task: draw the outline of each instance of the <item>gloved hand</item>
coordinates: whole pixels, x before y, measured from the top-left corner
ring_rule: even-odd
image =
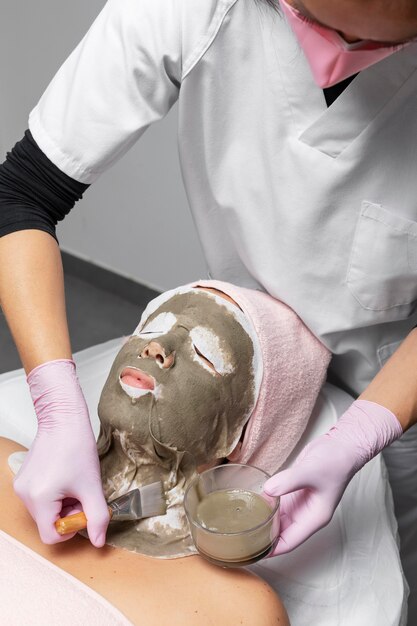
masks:
[[[264,490],[267,495],[281,496],[280,513],[281,528],[279,541],[271,556],[284,554],[296,548],[318,530],[328,524],[349,482],[356,472],[383,449],[404,433],[398,420],[392,412],[376,403],[365,400],[356,400],[329,431],[311,442],[303,449],[292,467],[273,476],[265,482]]]
[[[87,406],[76,375],[74,360],[58,359],[35,367],[29,374],[27,378],[38,421],[37,434],[21,468],[14,479],[14,490],[24,503],[37,525],[41,539],[47,545],[69,540],[75,533],[62,536],[57,533],[54,523],[58,517],[83,509],[88,520],[88,533],[91,541],[97,548],[104,545],[109,516],[107,506],[103,495],[96,443],[90,420]]]

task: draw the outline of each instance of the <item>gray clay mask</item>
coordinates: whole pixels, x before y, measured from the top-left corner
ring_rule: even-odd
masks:
[[[256,393],[254,381],[254,349],[253,340],[241,323],[242,313],[238,308],[204,291],[190,290],[175,294],[142,319],[138,328],[116,357],[102,392],[99,404],[101,428],[98,444],[105,496],[109,500],[138,486],[162,479],[167,497],[168,515],[132,523],[121,522],[110,525],[108,539],[110,543],[153,556],[172,557],[194,553],[182,507],[184,490],[196,471],[196,467],[226,456],[231,453],[254,406]]]

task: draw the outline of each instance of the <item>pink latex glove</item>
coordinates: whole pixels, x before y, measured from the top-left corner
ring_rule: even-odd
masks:
[[[281,526],[278,544],[271,556],[285,554],[297,547],[317,531],[329,523],[340,500],[348,484],[356,472],[383,449],[404,433],[398,420],[392,412],[376,403],[364,400],[356,400],[329,431],[311,442],[303,449],[292,467],[273,476],[265,482],[264,490],[267,495],[281,496],[280,513]]]
[[[88,520],[88,532],[90,540],[97,548],[104,545],[109,516],[103,493],[96,443],[89,416],[88,409],[76,373],[74,360],[58,359],[38,366],[31,371],[27,378],[38,421],[37,434],[20,470],[14,479],[14,490],[24,503],[37,525],[41,540],[46,544],[53,544],[71,539],[76,533],[60,536],[53,525],[57,518],[83,509]]]

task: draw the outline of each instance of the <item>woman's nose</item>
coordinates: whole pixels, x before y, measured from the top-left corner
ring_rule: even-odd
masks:
[[[160,367],[164,369],[167,369],[173,366],[175,359],[175,353],[174,351],[167,355],[163,347],[159,343],[155,341],[151,341],[143,350],[140,355],[141,358],[154,358]]]

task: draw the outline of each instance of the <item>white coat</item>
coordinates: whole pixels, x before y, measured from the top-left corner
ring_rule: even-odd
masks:
[[[137,140],[149,124],[165,115],[175,100],[179,99],[179,148],[184,182],[212,277],[264,290],[291,306],[335,355],[331,367],[339,382],[354,394],[362,391],[405,335],[417,322],[417,73],[417,44],[413,44],[360,73],[329,109],[321,89],[315,85],[305,57],[284,18],[256,0],[109,0],[81,43],[63,65],[30,115],[29,126],[42,151],[65,173],[81,182],[92,183]]]

